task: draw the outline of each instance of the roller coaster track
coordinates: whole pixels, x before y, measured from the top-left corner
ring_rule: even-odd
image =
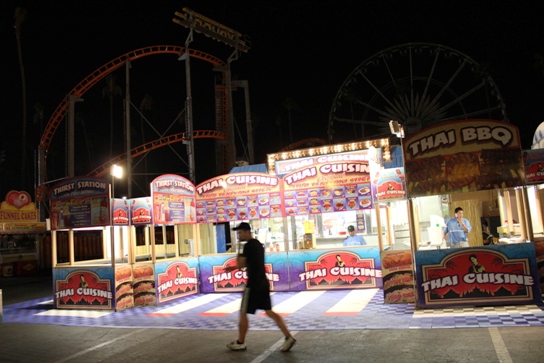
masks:
[[[127,53],[105,64],[90,74],[71,90],[67,95],[73,95],[79,97],[83,96],[89,89],[109,74],[124,65],[127,60],[133,61],[143,57],[158,54],[173,54],[179,56],[184,52],[185,48],[181,46],[167,45],[158,45],[138,49]],[[68,96],[66,96],[58,106],[49,120],[45,128],[41,138],[39,147],[40,151],[40,158],[41,166],[40,166],[41,182],[45,181],[46,175],[46,163],[47,153],[54,135],[60,124],[63,120],[67,112],[68,104]],[[214,56],[195,49],[189,49],[189,56],[195,58],[211,63],[215,67],[225,66],[225,62]]]
[[[132,149],[131,152],[131,158],[135,158],[158,148],[171,144],[186,140],[186,133],[177,133],[179,134],[170,135],[144,144]],[[100,177],[109,172],[111,165],[124,162],[126,158],[126,154],[121,154],[98,167],[89,173],[87,176]],[[223,132],[212,130],[193,131],[193,139],[206,138],[212,138],[221,140],[225,140],[226,134]]]

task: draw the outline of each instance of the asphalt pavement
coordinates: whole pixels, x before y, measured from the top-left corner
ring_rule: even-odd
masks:
[[[413,329],[308,330],[292,332],[298,341],[290,352],[284,353],[279,351],[283,338],[278,329],[250,330],[246,340],[248,350],[240,352],[231,352],[226,347],[227,343],[237,338],[236,327],[226,330],[202,330],[175,328],[168,326],[155,328],[139,327],[108,327],[66,326],[59,324],[35,324],[5,323],[0,326],[0,362],[39,362],[43,363],[80,362],[202,362],[206,363],[237,362],[396,362],[544,362],[544,346],[542,342],[544,326],[524,326],[475,328]],[[52,296],[52,276],[46,272],[37,276],[0,278],[4,307],[30,300]],[[266,317],[254,317],[261,320]]]

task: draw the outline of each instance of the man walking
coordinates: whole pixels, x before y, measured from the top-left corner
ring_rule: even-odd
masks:
[[[445,239],[447,234],[450,242],[450,247],[454,248],[465,247],[469,247],[467,235],[472,229],[470,222],[465,218],[463,218],[464,213],[462,207],[457,207],[455,210],[455,216],[449,219],[445,222],[446,226],[443,230],[444,234],[443,238]]]
[[[237,340],[226,345],[229,349],[237,351],[246,350],[247,346],[245,342],[245,338],[249,325],[247,314],[255,314],[256,310],[260,309],[264,310],[267,316],[273,319],[285,336],[285,341],[281,348],[281,352],[287,352],[292,348],[296,341],[289,331],[282,317],[273,311],[271,305],[269,280],[266,277],[264,265],[264,248],[260,242],[252,237],[251,228],[248,223],[242,222],[236,227],[232,229],[237,231],[237,237],[239,241],[246,241],[242,254],[238,254],[236,266],[228,266],[224,270],[228,272],[243,268],[247,268],[247,284],[244,290],[243,295],[240,312],[239,331],[239,335]]]

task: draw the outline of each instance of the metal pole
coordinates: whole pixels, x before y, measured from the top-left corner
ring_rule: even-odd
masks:
[[[228,99],[228,111],[227,140],[229,152],[229,156],[228,161],[229,165],[229,169],[234,167],[236,159],[235,134],[234,121],[233,108],[232,97],[231,62],[238,59],[238,50],[235,50],[228,59],[226,86],[227,88],[226,92]]]
[[[131,151],[130,123],[130,73],[131,64],[129,58],[126,61],[126,84],[125,107],[125,111],[126,125],[125,129],[126,137],[126,167],[127,189],[127,198],[131,199],[132,195],[132,191],[131,164],[132,164]]]
[[[115,270],[115,251],[114,236],[115,238],[114,231],[113,213],[114,205],[114,183],[115,177],[116,176],[112,175],[111,193],[110,214],[110,232],[111,254],[111,261],[114,272]]]
[[[194,147],[193,130],[192,100],[190,65],[190,60],[189,45],[193,40],[193,29],[191,26],[189,35],[186,40],[185,45],[185,53],[180,58],[180,60],[185,60],[186,82],[186,91],[187,95],[186,102],[186,141],[182,142],[187,146],[187,152],[189,168],[189,179],[194,183],[196,183],[195,172]]]
[[[250,165],[254,165],[254,153],[253,134],[250,106],[248,80],[240,80],[231,82],[236,86],[244,88],[244,92],[246,111],[246,128],[247,132],[248,152],[248,160]]]
[[[75,177],[74,166],[74,162],[75,158],[74,151],[75,138],[74,133],[75,104],[75,102],[80,102],[84,100],[74,95],[68,95],[68,127],[67,136],[68,148],[67,152],[68,162],[68,177]]]

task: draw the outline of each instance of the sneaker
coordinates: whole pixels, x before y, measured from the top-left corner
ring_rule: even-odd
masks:
[[[227,346],[230,350],[237,351],[242,351],[247,349],[247,346],[244,341],[244,343],[239,343],[235,340],[227,344]]]
[[[290,337],[285,338],[285,341],[282,346],[281,349],[282,352],[286,352],[290,350],[294,345],[296,342],[296,341],[293,336],[288,336]]]

